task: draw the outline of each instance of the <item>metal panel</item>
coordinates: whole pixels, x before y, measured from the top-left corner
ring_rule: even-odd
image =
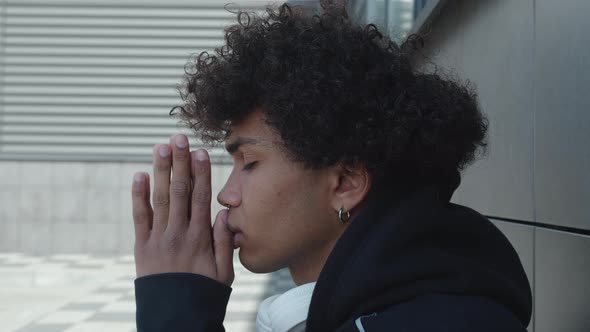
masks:
[[[180,131],[191,135],[190,131],[177,128],[177,120],[167,116],[171,107],[180,103],[175,87],[181,80],[185,65],[191,55],[223,45],[223,27],[235,22],[235,14],[225,9],[225,2],[176,0],[163,3],[159,1],[113,0],[100,1],[48,0],[1,0],[0,25],[0,159],[33,160],[150,161],[153,144],[167,142],[170,135]],[[230,11],[237,8],[260,12],[272,1],[246,0],[230,6]],[[212,162],[228,162],[230,158],[220,149],[212,149]]]
[[[533,0],[520,1],[503,0],[499,1],[464,1],[459,24],[462,28],[463,38],[461,51],[462,77],[473,82],[477,90],[482,111],[487,115],[490,123],[488,154],[465,171],[463,181],[454,198],[459,202],[473,207],[487,215],[530,221],[534,219],[533,208],[533,177],[531,173],[533,158],[533,120],[532,99],[533,89],[532,82],[533,60]]]
[[[553,332],[557,331],[578,332],[587,332],[590,325],[590,317],[587,310],[590,306],[590,248],[590,237],[568,233],[537,228],[535,235],[535,306],[536,313],[535,328],[536,332]]]
[[[517,224],[515,223],[496,220],[491,220],[503,233],[508,239],[518,254],[527,275],[532,290],[535,290],[534,261],[534,247],[535,227]],[[534,332],[535,313],[533,309],[533,314],[528,329],[529,332]],[[535,297],[535,295],[533,291],[533,301]]]
[[[588,91],[590,84],[590,46],[587,33],[590,2],[573,0],[556,1],[550,0],[536,0],[536,38],[535,45],[536,53],[534,82],[535,82],[535,203],[537,221],[541,222],[586,229],[590,229],[590,148],[588,144],[590,140],[590,95]]]

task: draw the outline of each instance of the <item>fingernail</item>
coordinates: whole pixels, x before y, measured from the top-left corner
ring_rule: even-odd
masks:
[[[168,145],[161,145],[158,150],[160,156],[163,157],[168,157],[170,154],[170,149]]]
[[[208,160],[208,156],[206,152],[203,150],[197,150],[196,156],[197,160],[201,161],[205,161]]]
[[[175,139],[175,143],[178,148],[183,149],[187,147],[188,145],[188,140],[186,136],[184,135],[178,135]]]
[[[134,182],[139,184],[143,183],[144,179],[144,178],[143,174],[139,173],[135,174],[134,178]]]

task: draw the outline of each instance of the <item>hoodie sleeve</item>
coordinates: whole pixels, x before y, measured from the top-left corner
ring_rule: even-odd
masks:
[[[201,275],[189,273],[163,273],[139,277],[135,281],[136,317],[137,332],[153,332],[176,331],[197,332],[204,331],[211,332],[224,331],[223,322],[229,297],[231,292],[231,288],[210,278]]]

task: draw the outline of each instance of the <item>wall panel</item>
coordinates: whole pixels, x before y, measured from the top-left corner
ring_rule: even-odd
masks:
[[[535,207],[537,215],[537,221],[547,223],[586,229],[590,229],[590,114],[590,95],[587,91],[590,87],[590,45],[588,41],[588,13],[590,13],[590,2],[571,0],[558,1],[546,0],[536,0],[535,73],[534,77],[535,87]]]
[[[590,325],[590,317],[587,312],[590,305],[590,237],[568,233],[537,228],[535,235],[535,332],[587,332]]]
[[[499,228],[512,244],[518,254],[527,276],[533,292],[533,305],[534,303],[534,291],[535,287],[534,264],[535,227],[523,225],[497,220],[492,220],[493,223]],[[533,307],[533,314],[527,330],[530,332],[534,332],[534,327],[535,313]]]
[[[462,29],[461,68],[461,78],[471,81],[477,89],[482,111],[489,117],[489,141],[488,154],[465,171],[462,184],[454,197],[456,201],[466,204],[483,213],[499,217],[526,220],[533,220],[533,179],[531,170],[533,158],[533,133],[532,86],[533,52],[531,46],[533,42],[533,0],[520,1],[503,0],[499,1],[463,1],[462,15],[459,23]]]

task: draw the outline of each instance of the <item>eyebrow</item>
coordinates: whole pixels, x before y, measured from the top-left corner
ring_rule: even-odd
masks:
[[[252,138],[241,137],[237,137],[234,141],[225,145],[225,149],[227,150],[230,155],[232,155],[243,145],[249,144],[256,145],[260,143],[260,141]]]

